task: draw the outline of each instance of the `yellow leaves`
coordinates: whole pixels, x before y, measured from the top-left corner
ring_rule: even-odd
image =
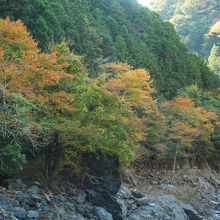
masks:
[[[142,140],[143,140],[144,134],[144,129],[143,125],[141,121],[141,119],[134,115],[129,116],[131,117],[122,117],[121,120],[122,123],[127,126],[134,129],[135,130],[134,137],[138,142]]]
[[[195,128],[192,127],[188,124],[186,122],[176,121],[176,123],[175,121],[171,127],[170,126],[169,132],[171,132],[170,137],[171,138],[175,138],[186,141],[186,142],[188,141],[192,142],[192,139],[194,139],[199,136],[199,131]]]
[[[173,100],[169,102],[166,108],[168,108],[172,109],[177,112],[180,112],[185,113],[186,118],[194,118],[199,120],[205,123],[206,122],[214,122],[218,120],[216,113],[212,112],[209,112],[203,108],[199,107],[196,107],[193,101],[189,98],[178,97]],[[184,117],[184,115],[181,116]]]
[[[142,108],[150,111],[155,103],[151,96],[154,92],[155,90],[151,85],[150,74],[144,69],[140,69],[132,70],[131,67],[126,64],[125,65],[119,64],[111,64],[113,65],[108,65],[107,68],[113,68],[118,71],[114,78],[111,79],[106,83],[105,88],[110,92],[116,93],[117,95],[122,96],[129,105],[134,108]]]
[[[138,142],[142,141],[148,138],[148,134],[152,136],[154,132],[160,132],[161,129],[158,122],[158,126],[157,124],[152,122],[152,118],[156,115],[160,117],[157,118],[163,119],[162,118],[157,108],[157,101],[151,97],[155,90],[151,84],[151,80],[149,72],[144,69],[134,69],[130,66],[126,64],[119,63],[102,65],[102,70],[105,74],[105,78],[103,80],[103,76],[99,77],[102,79],[102,83],[99,83],[107,93],[113,94],[119,98],[127,106],[127,110],[131,112],[131,116],[122,119],[122,122],[126,124],[129,128],[134,128],[134,132],[133,137]],[[156,143],[157,141],[153,142]]]
[[[178,97],[173,100],[169,102],[165,105],[165,112],[167,115],[167,117],[171,123],[169,126],[169,137],[180,141],[182,145],[188,147],[192,147],[192,143],[194,142],[206,144],[209,146],[211,142],[210,143],[211,135],[213,134],[216,124],[218,120],[217,114],[213,112],[209,112],[201,107],[196,107],[193,101],[188,98]],[[204,147],[203,145],[199,147]]]
[[[126,63],[113,63],[111,64],[106,64],[101,66],[101,68],[106,72],[107,70],[107,72],[120,74],[121,73],[127,72],[133,68],[128,64]]]
[[[218,118],[215,112],[209,112],[206,110],[202,108],[196,108],[197,112],[200,116],[204,123],[205,122],[209,122],[210,121],[215,122],[219,119]]]

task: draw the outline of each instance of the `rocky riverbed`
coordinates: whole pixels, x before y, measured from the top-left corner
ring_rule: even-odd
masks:
[[[118,192],[115,196],[110,196],[110,194],[108,199],[105,194],[100,194],[96,191],[92,190],[82,190],[73,188],[65,182],[65,191],[61,192],[53,192],[47,189],[39,182],[34,182],[29,186],[24,185],[21,180],[17,179],[13,180],[7,180],[5,183],[6,187],[0,187],[0,219],[9,220],[13,219],[15,220],[20,219],[69,220],[132,220],[201,220],[203,219],[216,220],[220,219],[220,194],[215,192],[206,203],[205,206],[209,209],[210,216],[202,216],[200,208],[204,207],[204,203],[199,207],[184,203],[179,200],[173,195],[165,194],[151,196],[129,189],[123,185],[120,188]],[[207,182],[206,181],[204,187],[214,187]],[[111,211],[113,206],[115,208],[114,212]],[[103,204],[96,201],[102,201],[103,198]],[[107,204],[106,200],[111,201]],[[169,184],[167,187],[171,187]]]
[[[173,173],[168,169],[157,167],[153,163],[152,168],[147,164],[143,164],[140,166],[130,167],[125,170],[120,170],[119,163],[114,157],[107,157],[100,159],[87,154],[85,157],[86,168],[88,166],[87,175],[80,179],[71,172],[68,168],[64,171],[52,181],[44,181],[40,177],[36,183],[31,173],[29,178],[24,179],[24,175],[20,174],[26,184],[19,179],[9,179],[4,181],[0,187],[0,219],[6,220],[17,219],[67,220],[220,220],[220,174],[211,168],[202,170],[196,168],[182,167]]]

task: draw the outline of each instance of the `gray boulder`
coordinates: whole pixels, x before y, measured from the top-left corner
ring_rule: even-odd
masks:
[[[40,215],[38,211],[30,210],[28,211],[27,212],[27,217],[30,218],[39,218],[39,214]]]
[[[19,192],[17,196],[17,199],[20,203],[24,205],[28,205],[32,207],[33,207],[39,202],[42,200],[41,196],[37,194],[33,194],[27,193]]]
[[[128,216],[127,220],[150,220],[157,219],[169,220],[173,219],[171,218],[167,215],[166,215],[164,210],[159,206],[155,204],[150,204],[152,205],[140,207],[133,212],[133,213]]]
[[[8,211],[12,210],[13,208],[13,204],[12,200],[0,194],[0,207],[5,210]]]
[[[149,203],[154,203],[158,205],[165,210],[165,213],[169,216],[170,216],[172,220],[188,220],[188,219],[192,220],[196,220],[196,218],[197,216],[199,220],[199,216],[195,209],[190,205],[187,205],[182,202],[178,200],[172,195],[159,195],[155,196],[151,196],[147,197]],[[195,218],[190,218],[193,216]]]
[[[113,220],[113,218],[111,214],[107,212],[104,208],[100,207],[94,207],[93,212],[94,215],[100,220]]]
[[[25,219],[26,215],[26,210],[24,208],[20,207],[16,207],[12,210],[14,211],[14,215],[18,218],[21,219]]]
[[[165,194],[153,196],[147,196],[143,194],[135,193],[130,194],[128,189],[123,188],[123,191],[119,191],[118,198],[126,204],[127,212],[127,218],[122,218],[129,220],[149,220],[153,219],[174,220],[201,220],[203,219],[191,205],[185,204],[172,195],[167,195]]]

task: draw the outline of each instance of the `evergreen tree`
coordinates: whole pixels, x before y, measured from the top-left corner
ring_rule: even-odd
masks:
[[[181,42],[172,25],[167,22],[163,22],[158,15],[143,7],[134,0],[82,0],[78,1],[68,0],[56,0],[52,1],[46,0],[42,0],[20,1],[13,0],[9,1],[0,1],[0,17],[5,17],[9,16],[12,20],[20,19],[25,23],[35,39],[38,41],[40,48],[44,51],[48,51],[48,46],[50,42],[58,42],[67,39],[72,50],[77,54],[83,56],[85,61],[88,65],[90,76],[98,75],[99,65],[108,62],[126,62],[137,68],[145,68],[150,71],[156,87],[159,93],[169,99],[174,97],[179,89],[192,84],[196,84],[202,88],[215,88],[219,81],[216,77],[213,83],[213,74],[205,66],[204,62],[197,57],[190,54],[186,48]]]
[[[215,45],[212,48],[210,55],[208,59],[208,65],[211,70],[217,74],[220,74],[220,50],[219,46]]]

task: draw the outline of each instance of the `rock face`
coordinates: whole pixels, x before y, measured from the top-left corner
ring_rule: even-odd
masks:
[[[94,205],[100,207],[104,207],[108,212],[112,213],[115,220],[121,220],[120,207],[115,198],[115,194],[116,195],[121,185],[121,180],[119,168],[119,160],[112,156],[102,155],[88,154],[90,155],[85,155],[85,162],[89,168],[89,174],[97,181],[92,181],[89,179],[86,180],[87,196],[88,201]]]
[[[154,173],[152,172],[144,176],[147,180],[144,185],[151,190],[153,186],[158,186],[158,192],[153,191],[150,196],[140,192],[135,189],[131,190],[124,185],[122,185],[118,160],[111,156],[107,156],[90,154],[81,159],[87,168],[87,175],[83,180],[83,185],[80,185],[82,180],[67,170],[60,179],[51,185],[51,191],[43,187],[39,182],[34,182],[27,187],[20,179],[12,179],[4,181],[2,188],[0,185],[0,218],[5,220],[18,219],[71,220],[204,220],[220,220],[220,194],[217,189],[220,189],[220,180],[217,174],[209,176],[197,175],[196,170],[192,170],[193,176],[185,173],[176,174],[177,177],[170,179],[168,173],[162,170],[158,170]],[[196,189],[196,193],[190,190],[186,196],[195,197],[200,195],[198,200],[188,200],[188,197],[177,197],[193,205],[186,204],[177,199],[172,193],[176,191],[182,186],[189,184],[191,188]]]
[[[94,206],[99,207],[103,207],[107,212],[111,214],[114,220],[122,220],[122,213],[120,204],[116,200],[116,195],[122,183],[121,178],[118,159],[112,156],[106,155],[99,153],[94,154],[90,153],[82,156],[83,163],[87,168],[87,173],[89,174],[84,181],[84,191],[86,196],[86,200]],[[77,182],[77,179],[71,179],[72,177],[68,181]],[[66,178],[66,173],[65,176]]]
[[[8,189],[0,187],[0,219],[9,220],[14,219],[34,219],[55,220],[59,219],[66,220],[84,220],[88,219],[101,220],[113,220],[112,214],[111,214],[102,207],[94,206],[86,200],[86,192],[82,190],[74,189],[73,188],[74,194],[67,194],[61,195],[45,192],[40,186],[34,185],[30,187],[23,187],[23,189],[19,188],[15,187],[17,189],[12,191],[10,186]],[[15,182],[21,182],[21,180],[15,180]]]
[[[122,183],[120,174],[119,163],[118,159],[112,156],[99,154],[85,154],[83,160],[86,166],[89,169],[88,172],[93,178],[97,180],[98,181],[92,181],[89,179],[86,180],[86,188],[103,191],[104,190],[112,195],[116,195]]]
[[[201,220],[203,219],[193,207],[178,200],[173,195],[161,195],[149,196],[135,191],[131,191],[123,185],[113,199],[116,207],[118,208],[113,211],[115,212],[110,212],[105,208],[107,204],[96,206],[91,202],[92,199],[100,201],[100,194],[98,194],[94,191],[73,189],[74,193],[72,194],[56,194],[44,192],[41,187],[35,185],[18,191],[0,188],[1,193],[0,196],[0,219],[8,220],[11,219],[34,219],[55,220],[59,219],[66,220],[113,220],[117,219],[128,220]],[[210,219],[219,219],[220,213],[217,209],[220,203],[220,196],[216,194],[215,201],[212,201],[214,206],[216,207],[216,211],[213,211]],[[88,199],[88,194],[91,197]]]
[[[99,220],[104,220],[102,219],[109,220],[113,220],[113,218],[111,214],[107,212],[104,208],[100,207],[94,207],[93,212],[96,217],[98,217]]]
[[[201,220],[203,219],[192,206],[185,204],[178,200],[172,195],[165,195],[149,196],[143,195],[136,193],[130,193],[129,190],[124,187],[122,187],[118,194],[119,199],[124,202],[128,210],[125,219],[130,220],[147,220],[156,219],[161,220],[159,219],[172,220]]]
[[[20,219],[25,219],[25,218],[27,214],[26,215],[26,210],[24,208],[20,207],[16,207],[13,209],[14,215],[14,216]]]

